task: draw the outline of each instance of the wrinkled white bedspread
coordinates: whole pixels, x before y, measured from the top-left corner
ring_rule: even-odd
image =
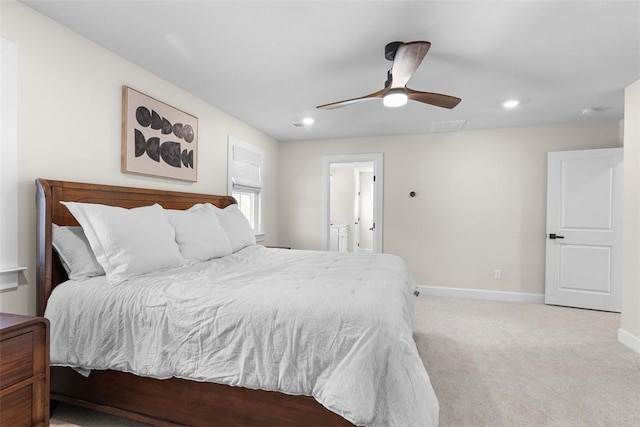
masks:
[[[109,285],[103,277],[80,281],[69,281],[55,288],[49,300],[45,315],[51,322],[51,364],[92,370],[112,369],[161,379],[176,377],[302,395],[311,395],[321,404],[357,425],[376,426],[436,426],[438,422],[438,403],[412,336],[414,282],[403,259],[391,255],[285,250],[254,246],[223,258],[137,278],[117,285]]]

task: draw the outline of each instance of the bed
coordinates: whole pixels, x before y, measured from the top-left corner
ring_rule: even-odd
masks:
[[[133,208],[158,204],[165,210],[186,210],[204,202],[223,210],[236,202],[230,197],[50,180],[36,179],[37,232],[37,313],[50,317],[52,338],[51,399],[158,425],[243,426],[437,425],[438,403],[411,336],[413,282],[402,260],[388,255],[338,254],[248,246],[227,256],[136,277],[110,288],[101,276],[84,281],[69,280],[51,240],[55,226],[78,226],[78,220],[61,201]],[[144,313],[135,312],[136,307],[161,305],[166,312],[168,294],[183,323],[178,327],[173,323],[161,333],[138,334],[139,339],[123,339],[131,342],[133,354],[144,353],[146,348],[160,347],[156,341],[144,341],[150,336],[163,336],[181,329],[191,338],[160,356],[150,353],[141,361],[121,356],[119,348],[101,347],[100,331],[112,331],[113,323],[125,317],[145,327],[149,322]],[[193,360],[171,362],[178,353],[196,354]],[[131,309],[115,299],[121,294],[136,302]],[[85,359],[84,348],[101,348],[92,359]],[[334,325],[345,334],[325,333]],[[220,360],[233,362],[220,373]],[[234,335],[238,329],[246,333],[240,337]],[[385,313],[397,311],[397,319]],[[376,292],[390,293],[380,299]],[[265,348],[265,353],[257,353],[255,348]],[[95,317],[101,310],[106,317]],[[163,324],[170,320],[162,315]],[[198,334],[200,341],[190,339]]]

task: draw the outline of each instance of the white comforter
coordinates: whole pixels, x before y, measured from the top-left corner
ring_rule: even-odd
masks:
[[[271,249],[258,246],[246,248],[233,255],[199,264],[140,277],[117,285],[109,285],[103,277],[80,281],[69,281],[57,287],[51,295],[45,315],[51,322],[51,364],[91,370],[112,369],[160,379],[175,377],[302,395],[311,395],[321,404],[357,425],[376,426],[435,426],[438,422],[438,403],[412,337],[413,299],[414,282],[403,260],[396,256]]]

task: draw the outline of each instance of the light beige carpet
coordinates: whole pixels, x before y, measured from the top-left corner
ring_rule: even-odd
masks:
[[[415,339],[440,403],[440,426],[447,426],[640,426],[640,355],[616,341],[621,318],[618,314],[553,306],[421,296],[418,304]]]
[[[147,427],[150,425],[118,417],[103,413],[93,411],[79,407],[60,403],[57,405],[50,422],[51,427]]]
[[[50,421],[51,427],[148,427],[148,424],[130,420],[103,413],[93,411],[83,408],[71,405],[59,403],[56,407]]]
[[[571,427],[576,426],[631,427],[640,426],[640,355],[617,342],[617,332],[620,322],[620,314],[541,305],[435,297],[421,295],[417,300],[416,310],[415,339],[440,403],[440,425],[460,427],[527,427]],[[56,426],[79,427],[138,427],[144,424],[61,404],[53,415],[52,424]]]

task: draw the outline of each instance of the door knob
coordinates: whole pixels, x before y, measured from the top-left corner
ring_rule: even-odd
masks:
[[[556,239],[564,239],[564,236],[556,235],[555,233],[551,233],[550,235],[549,233],[549,239],[555,240]]]

